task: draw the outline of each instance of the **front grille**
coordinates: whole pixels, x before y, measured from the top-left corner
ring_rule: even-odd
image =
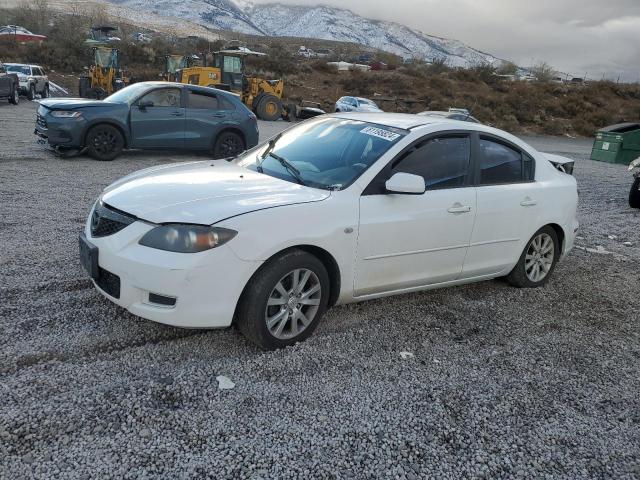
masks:
[[[105,292],[112,297],[119,299],[120,297],[120,277],[100,267],[99,268],[99,276],[96,282],[99,288]]]
[[[135,216],[130,215],[120,211],[104,203],[100,203],[95,208],[92,214],[91,221],[91,233],[92,237],[103,237],[112,235],[122,230],[137,220]]]
[[[36,121],[37,125],[45,129],[47,128],[47,124],[46,120],[43,116],[38,113],[37,116]]]

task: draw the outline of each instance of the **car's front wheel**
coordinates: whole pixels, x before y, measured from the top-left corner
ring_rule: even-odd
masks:
[[[124,147],[124,139],[120,131],[116,128],[110,125],[105,124],[92,127],[89,131],[86,138],[86,145],[89,155],[98,160],[103,161],[110,161],[116,158],[122,151]]]
[[[235,157],[245,150],[245,145],[241,136],[235,132],[227,131],[221,133],[216,140],[213,147],[213,155],[215,159]]]
[[[549,226],[545,226],[536,232],[527,244],[517,264],[507,277],[507,281],[514,286],[521,288],[533,288],[541,286],[547,282],[554,270],[560,254],[560,246],[557,235],[554,229]]]
[[[629,195],[629,204],[631,208],[640,208],[640,177],[634,179]]]
[[[246,338],[261,348],[272,350],[292,345],[309,337],[318,324],[328,305],[330,285],[328,273],[322,262],[315,256],[301,250],[292,250],[271,260],[257,272],[247,285],[238,305],[236,320],[236,325]]]
[[[28,97],[28,100],[34,100],[36,95],[36,93],[35,84],[34,86],[33,84],[29,86],[29,89],[27,97]]]
[[[44,89],[42,94],[41,95],[42,98],[49,98],[50,96],[50,88],[48,84],[47,84]]]

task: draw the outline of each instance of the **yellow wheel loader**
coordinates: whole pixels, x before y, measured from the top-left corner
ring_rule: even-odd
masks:
[[[227,90],[240,95],[242,102],[261,119],[272,121],[281,118],[283,114],[283,108],[282,99],[284,91],[284,83],[283,79],[269,80],[245,74],[245,57],[249,55],[265,55],[258,52],[253,52],[245,48],[241,47],[237,49],[224,50],[214,53],[213,60],[213,66],[206,66],[206,54],[205,58],[205,66],[193,66],[183,62],[175,62],[179,56],[167,56],[166,78],[176,82],[216,88]],[[175,68],[170,74],[170,66],[180,63],[183,67]]]
[[[119,38],[113,36],[113,32],[118,30],[115,27],[103,26],[92,28],[91,34],[91,38],[86,40],[85,43],[92,46],[91,52],[92,52],[90,64],[87,72],[80,77],[79,82],[79,97],[88,98],[101,99],[126,86],[129,82],[120,65],[120,54],[119,50],[110,44],[114,41],[119,41]]]

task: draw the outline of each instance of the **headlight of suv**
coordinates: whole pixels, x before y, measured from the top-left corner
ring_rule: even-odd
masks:
[[[50,112],[53,117],[62,118],[76,118],[81,116],[81,112],[77,111],[75,111],[53,110],[55,111]]]
[[[146,233],[140,240],[139,244],[145,246],[162,250],[180,253],[196,253],[215,248],[224,244],[236,236],[237,232],[233,230],[217,227],[197,225],[181,224],[167,224],[155,228]]]

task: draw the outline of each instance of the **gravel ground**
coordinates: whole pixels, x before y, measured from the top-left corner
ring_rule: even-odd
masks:
[[[33,106],[25,102],[16,108],[0,104],[0,399],[0,479],[207,478],[640,478],[640,345],[639,310],[640,212],[629,209],[626,198],[631,179],[624,167],[588,161],[589,142],[560,139],[529,139],[540,148],[568,153],[578,160],[575,174],[579,181],[581,230],[578,247],[557,270],[546,288],[520,291],[498,281],[401,296],[331,309],[312,338],[303,344],[277,352],[259,352],[233,330],[207,331],[181,330],[144,321],[111,304],[93,289],[77,262],[77,237],[92,202],[103,187],[126,173],[156,164],[192,158],[183,154],[129,154],[114,162],[100,163],[85,158],[62,160],[42,151],[33,139]],[[216,378],[222,374],[236,384],[232,390],[219,390]]]

